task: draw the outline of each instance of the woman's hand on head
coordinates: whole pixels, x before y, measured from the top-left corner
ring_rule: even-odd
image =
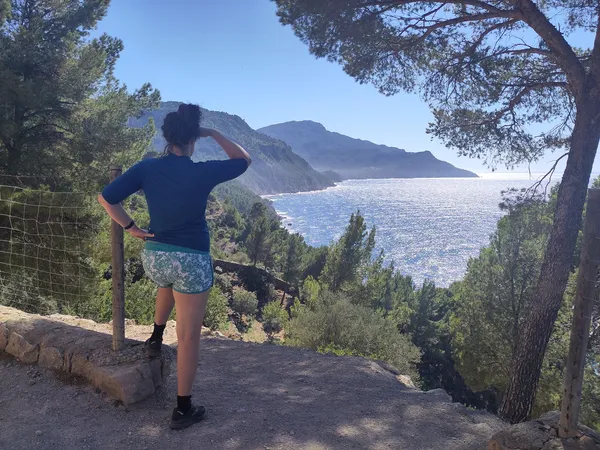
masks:
[[[127,232],[132,236],[136,238],[144,240],[149,237],[154,237],[154,234],[149,232],[134,225],[133,227],[125,231]]]
[[[212,137],[214,134],[214,130],[210,128],[208,128],[200,127],[200,138],[205,138]]]

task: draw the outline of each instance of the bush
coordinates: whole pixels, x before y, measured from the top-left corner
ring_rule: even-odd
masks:
[[[308,348],[318,351],[332,352],[339,355],[362,356],[385,361],[393,365],[402,373],[417,379],[415,365],[420,359],[420,352],[412,343],[409,336],[400,334],[393,322],[383,317],[381,313],[372,309],[352,304],[347,300],[330,293],[324,293],[314,305],[312,309],[304,307],[294,311],[295,316],[286,326],[286,345]]]
[[[273,284],[269,283],[266,287],[266,303],[268,303],[276,301],[280,299],[280,297],[276,290],[275,286]]]
[[[222,274],[217,274],[215,278],[215,284],[221,291],[225,293],[227,292],[231,292],[232,288],[232,284],[230,279],[228,275]]]
[[[264,331],[268,334],[276,333],[282,330],[288,319],[288,315],[286,311],[280,307],[279,303],[275,301],[276,302],[271,302],[264,306],[263,311],[262,309],[263,326]]]
[[[226,296],[217,288],[213,288],[210,292],[205,315],[204,320],[204,325],[214,331],[224,327],[226,325],[228,318],[228,301]]]
[[[228,255],[227,254],[227,259],[233,262],[235,262],[241,264],[248,264],[251,262],[249,256],[248,258],[247,254],[242,251],[237,251],[232,254]]]
[[[139,324],[154,324],[155,304],[157,289],[155,284],[147,278],[142,278],[135,282],[130,281],[136,275],[130,272],[125,272],[125,318],[132,319]],[[101,323],[110,321],[112,318],[112,279],[101,279],[97,288],[97,294],[87,302],[81,302],[74,305],[70,305],[62,310],[62,314],[75,315],[93,320]],[[102,278],[99,274],[97,278]]]
[[[243,290],[236,290],[233,295],[232,304],[232,309],[236,312],[241,315],[253,316],[256,312],[258,304],[258,300],[256,295],[252,292],[247,291]]]
[[[127,318],[134,319],[139,324],[153,324],[155,315],[157,288],[156,284],[147,278],[143,278],[134,283],[128,282],[125,287],[125,314]]]
[[[0,285],[0,305],[8,306],[32,313],[44,315],[54,314],[60,311],[57,301],[51,296],[46,296],[42,295],[34,289],[28,289],[28,286],[34,286],[37,280],[33,275],[20,273],[14,275],[14,270],[9,274],[14,277],[2,279]]]
[[[318,282],[311,275],[304,280],[300,292],[300,297],[303,303],[307,305],[309,308],[312,307],[319,295],[321,288]]]

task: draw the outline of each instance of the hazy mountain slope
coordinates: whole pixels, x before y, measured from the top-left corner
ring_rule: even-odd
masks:
[[[203,110],[202,126],[213,128],[217,129],[246,148],[253,158],[253,163],[249,171],[238,179],[242,184],[258,194],[268,194],[304,191],[322,189],[333,185],[332,181],[326,176],[316,171],[302,158],[293,152],[288,145],[281,141],[258,132],[249,127],[240,117],[231,115],[226,113]],[[157,134],[153,140],[153,144],[157,152],[162,152],[166,143],[162,137],[160,128],[167,113],[177,109],[179,102],[165,102],[157,109],[145,113],[140,119],[132,118],[129,122],[131,126],[141,126],[147,123],[150,117],[154,120],[157,130]],[[215,159],[225,159],[226,155],[212,139],[203,139],[198,142],[194,159],[198,160]]]
[[[409,153],[402,149],[378,145],[371,142],[353,138],[326,130],[323,125],[309,121],[283,123],[262,128],[256,131],[281,140],[290,145],[294,152],[306,159],[318,171],[334,171],[345,178],[401,178],[424,177],[476,177],[474,173],[465,170],[459,169],[448,163],[437,159],[429,151],[414,153]]]

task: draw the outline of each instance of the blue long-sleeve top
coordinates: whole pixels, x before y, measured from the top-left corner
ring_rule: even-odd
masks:
[[[136,164],[103,189],[102,195],[109,204],[117,204],[139,190],[143,190],[147,201],[150,218],[149,232],[153,233],[154,237],[148,240],[206,252],[210,252],[210,237],[205,215],[208,196],[216,185],[238,177],[248,169],[248,162],[243,159],[235,159],[201,162],[195,163],[189,157],[170,154],[163,157],[147,159]]]

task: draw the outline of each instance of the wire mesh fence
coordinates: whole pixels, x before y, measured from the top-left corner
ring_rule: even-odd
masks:
[[[98,232],[98,216],[94,195],[80,192],[55,192],[47,185],[41,185],[34,188],[25,187],[31,183],[15,178],[12,184],[0,184],[0,303],[26,311],[47,314],[58,312],[66,313],[74,310],[88,300],[98,285],[98,277],[90,257],[92,252],[93,238]]]

